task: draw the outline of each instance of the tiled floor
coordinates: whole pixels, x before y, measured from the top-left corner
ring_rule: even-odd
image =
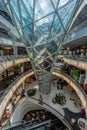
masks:
[[[62,90],[57,90],[57,85],[55,84],[54,86],[52,83],[51,87],[51,91],[48,95],[44,94],[42,94],[43,101],[48,104],[52,107],[53,107],[58,111],[64,116],[65,116],[63,108],[68,108],[71,112],[78,113],[80,112],[80,104],[79,106],[80,101],[77,95],[76,94],[72,94],[71,92],[72,88],[71,90],[70,86],[64,86]],[[57,93],[63,93],[65,95],[66,99],[66,104],[62,106],[63,105],[57,104],[59,103],[54,104],[52,101],[53,96],[57,95],[55,94]],[[37,87],[36,81],[35,83],[34,81],[31,85],[30,83],[27,89],[27,90],[31,88],[36,86]],[[40,93],[39,90],[37,90],[36,95],[34,96],[36,99],[40,99],[39,98]],[[77,106],[75,106],[74,101],[75,99],[78,103]]]
[[[61,114],[66,120],[70,122],[71,118],[75,118],[76,122],[74,123],[72,127],[74,128],[72,129],[81,130],[78,125],[78,119],[81,118],[85,118],[85,114],[83,117],[80,113],[81,106],[81,102],[78,96],[74,93],[72,95],[72,88],[69,86],[64,86],[62,90],[57,90],[57,85],[55,84],[56,85],[51,84],[51,91],[48,95],[44,94],[42,94],[43,102],[44,102],[49,105]],[[54,104],[52,101],[52,98],[57,94],[55,93],[59,94],[57,93],[61,93],[65,95],[66,99],[66,104],[64,105],[63,106],[57,103]],[[34,83],[29,84],[27,89],[26,91],[30,89],[30,88],[34,88],[34,87],[38,88],[38,86],[36,82],[32,82]],[[37,90],[37,91],[34,97],[34,98],[39,99],[39,97],[40,93],[38,89]],[[74,104],[74,101],[78,102],[77,103],[77,105]]]

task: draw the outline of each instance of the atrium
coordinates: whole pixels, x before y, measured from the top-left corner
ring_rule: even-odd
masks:
[[[0,128],[3,130],[75,130],[87,130],[87,0],[0,0]]]

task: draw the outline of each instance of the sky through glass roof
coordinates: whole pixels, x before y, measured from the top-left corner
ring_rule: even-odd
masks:
[[[9,0],[4,0],[5,3],[8,9],[9,10],[16,27],[22,39],[25,44],[25,46],[27,42],[27,47],[28,53],[30,58],[38,80],[38,82],[42,83],[43,81],[40,82],[41,79],[46,79],[47,81],[46,76],[50,78],[50,73],[52,69],[53,65],[54,58],[57,53],[58,53],[58,49],[60,48],[60,44],[66,33],[69,25],[70,20],[72,20],[72,17],[77,6],[77,2],[81,1],[79,0]],[[48,84],[48,81],[44,83]],[[43,77],[45,78],[40,78]]]

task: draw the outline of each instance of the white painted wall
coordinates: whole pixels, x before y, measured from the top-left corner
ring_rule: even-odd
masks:
[[[25,98],[24,99],[20,101],[20,102],[13,113],[10,119],[10,122],[13,123],[18,121],[22,121],[23,118],[25,114],[29,111],[39,109],[37,110],[42,109],[44,109],[42,107],[30,101],[28,100],[30,99]]]

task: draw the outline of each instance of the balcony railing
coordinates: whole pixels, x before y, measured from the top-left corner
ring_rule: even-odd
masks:
[[[24,58],[28,58],[28,56],[26,55],[10,55],[6,56],[0,56],[0,62],[6,62],[7,61],[20,59]]]
[[[87,59],[86,58],[84,59],[83,57],[79,58],[78,56],[71,56],[73,55],[69,56],[65,55],[63,57],[63,61],[69,64],[74,66],[83,70],[87,70]]]
[[[54,115],[56,115],[66,126],[69,130],[73,130],[73,129],[69,122],[64,118],[62,114],[53,107],[50,106],[50,105],[43,101],[42,103],[44,103],[40,106],[44,106],[42,107],[46,108],[51,111],[55,113]],[[29,97],[29,101],[30,100],[38,104],[39,103],[39,99],[38,99],[34,97]]]
[[[32,70],[32,69],[28,71],[22,74],[22,75],[15,79],[16,80],[12,82],[6,90],[5,88],[5,91],[1,97],[0,98],[0,107],[1,111],[0,114],[0,118],[1,118],[5,108],[7,104],[11,98],[13,94],[20,85],[22,83],[23,83],[24,80],[30,76],[34,74],[34,72]],[[2,108],[3,108],[3,109],[2,110]]]
[[[31,121],[27,121],[25,124],[21,124],[23,123],[19,121],[20,122],[16,122],[13,124],[9,125],[5,127],[2,127],[2,130],[13,130],[11,129],[18,130],[24,130],[22,129],[27,130],[37,130],[35,129],[40,130],[45,130],[47,124],[49,124],[50,125],[50,129],[51,127],[52,126],[58,123],[58,119],[53,119],[55,120],[48,119],[50,120],[41,121],[41,122],[38,120],[33,120],[32,123],[34,125],[31,125]],[[13,125],[13,126],[12,127],[12,125]],[[15,126],[14,127],[14,125],[15,125]],[[47,130],[48,130],[48,129],[47,128]]]
[[[84,96],[86,100],[87,98],[87,96],[85,92],[78,82],[70,76],[67,74],[63,72],[58,71],[55,67],[55,71],[60,73],[61,74],[62,74],[66,77],[71,81],[76,84],[76,85],[78,88],[82,93]]]
[[[69,58],[75,60],[86,62],[87,62],[87,55],[82,55],[84,56],[78,55],[64,55],[65,58]]]

